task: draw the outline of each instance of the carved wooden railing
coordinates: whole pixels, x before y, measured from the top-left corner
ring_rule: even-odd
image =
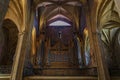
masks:
[[[12,67],[10,66],[3,65],[1,66],[0,64],[0,80],[10,80],[10,78],[11,76],[10,77]]]
[[[38,68],[34,69],[35,73],[35,75],[41,75],[45,76],[43,75],[48,76],[57,76],[55,75],[61,76],[97,76],[97,69],[95,68],[45,68],[41,69]],[[49,74],[49,72],[55,72],[55,74],[54,73],[52,74],[53,73]],[[44,72],[47,72],[47,74],[44,74]],[[69,72],[69,73],[68,74],[68,72]],[[57,75],[57,73],[58,73],[58,74]],[[64,73],[65,73],[65,74],[64,75]]]
[[[0,74],[0,80],[10,80],[10,76],[11,78],[10,74]]]

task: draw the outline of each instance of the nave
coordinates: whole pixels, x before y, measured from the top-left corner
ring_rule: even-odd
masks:
[[[120,9],[119,0],[0,0],[0,80],[120,80],[120,23]]]

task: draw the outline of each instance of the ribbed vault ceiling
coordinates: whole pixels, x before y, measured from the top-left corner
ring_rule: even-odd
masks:
[[[60,14],[60,18],[62,14],[63,16],[61,17],[66,16],[63,18],[65,18],[75,23],[76,24],[80,22],[78,22],[80,17],[79,18],[80,14],[80,9],[85,0],[84,1],[80,0],[34,0],[34,3],[36,7],[36,10],[38,10],[38,15],[40,15],[39,18],[41,20],[46,21],[54,19],[55,16],[59,14]]]

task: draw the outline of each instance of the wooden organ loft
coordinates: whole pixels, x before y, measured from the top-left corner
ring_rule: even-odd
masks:
[[[119,6],[120,0],[0,0],[0,80],[120,80],[120,4]]]
[[[43,68],[42,75],[49,75],[47,76],[52,75],[74,75],[72,74],[74,73],[69,71],[75,68],[76,69],[79,67],[77,61],[78,61],[77,58],[77,53],[76,56],[74,51],[72,51],[73,46],[70,45],[73,43],[68,42],[70,43],[66,46],[62,43],[58,41],[55,45],[48,45],[49,47],[49,53],[46,53],[44,58],[45,64],[44,63]]]
[[[39,51],[37,55],[41,56],[40,57],[36,56],[39,58],[41,58],[39,62],[42,62],[39,64],[43,65],[41,67],[42,72],[41,70],[41,75],[49,75],[47,76],[51,75],[55,76],[56,75],[60,76],[71,75],[75,74],[78,75],[76,72],[79,72],[75,69],[79,69],[79,65],[78,58],[77,50],[75,46],[75,44],[73,40],[73,39],[66,40],[65,37],[70,36],[67,38],[71,38],[69,37],[73,38],[74,37],[69,35],[71,35],[69,32],[67,36],[64,36],[66,33],[63,31],[63,34],[62,31],[58,31],[58,33],[55,33],[53,30],[53,34],[48,31],[50,30],[47,30],[49,34],[48,34],[47,38],[48,38],[46,41],[46,46],[44,47],[45,49],[44,53],[42,55]],[[56,35],[52,37],[51,37],[54,33]],[[63,27],[65,26],[61,26],[59,27]],[[63,30],[65,29],[61,29]],[[64,37],[64,39],[62,38]]]

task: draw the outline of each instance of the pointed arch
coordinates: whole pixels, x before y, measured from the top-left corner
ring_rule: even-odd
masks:
[[[7,19],[6,18],[3,22],[2,26],[0,30],[0,33],[2,33],[0,37],[2,39],[2,43],[0,40],[0,49],[1,47],[0,51],[1,49],[0,54],[0,67],[3,66],[5,67],[6,65],[6,69],[8,67],[12,68],[10,67],[12,67],[13,63],[15,54],[17,46],[18,40],[18,33],[19,33],[18,29],[16,25],[12,20]],[[11,72],[11,69],[10,70],[8,74],[12,73]]]

